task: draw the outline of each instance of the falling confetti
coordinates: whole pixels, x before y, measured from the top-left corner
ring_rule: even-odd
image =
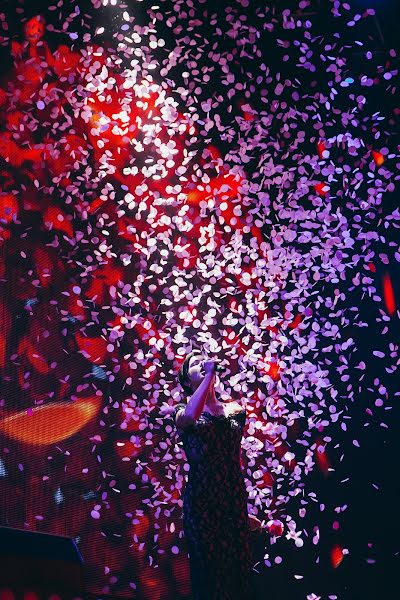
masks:
[[[5,482],[16,457],[6,444],[26,444],[50,455],[48,510],[32,508],[32,517],[47,531],[55,524],[58,504],[66,508],[71,535],[84,537],[82,552],[95,573],[89,584],[94,594],[117,592],[128,554],[137,562],[138,580],[125,585],[126,594],[139,585],[144,598],[168,597],[168,585],[157,567],[167,556],[182,595],[189,592],[188,562],[177,523],[188,467],[169,415],[183,394],[175,376],[187,352],[200,345],[227,365],[217,389],[224,401],[232,397],[247,405],[248,415],[241,460],[251,507],[265,520],[268,540],[302,548],[308,536],[318,547],[320,528],[305,521],[310,505],[322,506],[312,473],[326,482],[333,475],[344,445],[363,450],[363,438],[352,424],[354,408],[369,389],[376,396],[365,412],[365,426],[388,428],[382,416],[375,426],[374,411],[390,409],[390,395],[380,379],[370,380],[370,367],[380,361],[382,371],[396,378],[400,358],[395,324],[398,318],[399,211],[392,202],[398,183],[399,154],[391,133],[398,125],[396,51],[389,50],[382,61],[368,32],[375,14],[372,8],[358,14],[346,2],[332,0],[314,13],[308,0],[294,2],[292,10],[276,2],[267,6],[242,0],[218,7],[208,2],[162,0],[157,4],[95,0],[47,5],[35,15],[25,2],[0,14],[10,59],[0,83],[0,148],[2,187],[0,194],[1,283],[7,288],[0,305],[0,367],[6,390],[0,405],[0,427],[7,450],[0,461],[1,480]],[[69,496],[57,474],[58,455],[72,458],[68,473],[82,493]],[[375,348],[364,345],[365,301],[374,305],[368,318],[382,334]],[[336,545],[329,556],[334,569],[343,561],[343,547]],[[374,109],[374,93],[388,98],[385,112]],[[281,564],[272,544],[264,565]]]

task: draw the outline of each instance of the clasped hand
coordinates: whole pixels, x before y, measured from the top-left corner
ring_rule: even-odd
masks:
[[[210,374],[215,374],[218,366],[219,365],[219,361],[211,359],[207,359],[202,363],[202,367],[204,371],[205,374],[212,373]]]

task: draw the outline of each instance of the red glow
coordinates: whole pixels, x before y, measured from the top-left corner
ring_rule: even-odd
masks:
[[[277,381],[280,377],[280,370],[279,365],[275,362],[270,362],[264,361],[261,363],[259,363],[259,370],[264,373],[269,375],[274,381]]]
[[[29,590],[25,592],[23,596],[23,600],[40,600],[40,598],[39,594],[32,590]]]
[[[329,186],[325,183],[321,182],[313,186],[317,194],[322,197],[326,197],[329,193]]]
[[[187,190],[187,203],[196,207],[201,201],[206,201],[212,198],[216,193],[221,203],[223,203],[231,199],[237,198],[238,194],[238,189],[241,184],[241,178],[238,180],[236,175],[230,174],[215,177],[211,180],[208,186],[202,186],[191,190]],[[228,213],[233,210],[233,207],[222,204],[221,210],[224,214],[225,220],[227,216],[234,217],[233,211],[231,215]]]
[[[53,69],[58,76],[65,74],[67,74],[72,71],[73,72],[78,68],[80,57],[79,53],[74,52],[68,47],[64,45],[60,45],[57,49],[54,55],[53,66],[52,64]]]
[[[207,151],[212,160],[216,160],[220,158],[221,158],[221,154],[219,150],[216,146],[211,145],[207,147]]]
[[[73,237],[73,231],[72,222],[67,219],[67,215],[62,211],[56,207],[49,206],[43,215],[43,221],[49,229],[55,229],[63,232],[69,237]]]
[[[14,592],[9,588],[2,588],[4,589],[0,589],[0,600],[14,600],[15,598]]]
[[[246,111],[245,107],[250,107],[248,103],[248,101],[242,100],[238,102],[238,104],[239,108],[243,111],[244,117],[246,121],[250,121],[254,120],[254,114],[249,110],[247,109]]]
[[[157,579],[153,578],[155,577],[147,573],[147,576],[142,579],[141,584],[142,582],[143,597],[147,600],[161,600],[166,588],[166,584]]]
[[[33,345],[31,342],[27,341],[25,351],[26,356],[31,364],[36,370],[39,373],[43,375],[47,375],[50,370],[47,361],[45,357],[39,353],[37,346]]]
[[[7,99],[7,95],[4,89],[0,88],[0,107],[1,107],[5,104]]]
[[[20,146],[12,139],[12,134],[8,132],[0,132],[0,157],[14,167],[21,167],[24,162],[26,161],[39,162],[41,155],[41,151],[36,149],[27,149]]]
[[[142,447],[143,443],[142,440],[138,440],[138,442],[133,442],[125,440],[123,441],[117,441],[115,444],[115,450],[118,456],[123,460],[128,462],[132,459],[136,458],[138,456],[142,453]]]
[[[384,301],[387,311],[389,315],[393,315],[396,310],[396,304],[394,292],[391,278],[389,273],[386,272],[383,276],[383,287]]]
[[[324,158],[323,157],[323,153],[325,150],[326,149],[325,144],[323,141],[319,141],[317,145],[317,149],[319,156],[320,159]]]
[[[315,460],[322,473],[326,476],[328,475],[331,465],[325,448],[324,447],[324,442],[319,438],[316,442],[316,447],[314,453]],[[321,451],[319,450],[324,449]]]
[[[147,533],[149,529],[150,523],[149,518],[145,515],[140,515],[133,518],[132,522],[131,533],[132,536],[136,535],[141,541]]]
[[[261,479],[257,480],[256,485],[261,489],[265,488],[266,487],[273,487],[275,483],[275,482],[274,478],[270,472],[266,471],[261,478]]]
[[[39,41],[43,37],[45,30],[45,22],[42,16],[38,15],[28,20],[24,27],[24,31],[26,39],[31,43],[35,43]]]
[[[302,321],[302,317],[300,313],[298,313],[293,320],[289,325],[289,328],[292,329],[296,329]]]
[[[342,562],[344,557],[343,550],[343,548],[339,545],[335,545],[331,550],[330,555],[330,559],[332,567],[336,569]]]
[[[190,570],[189,561],[187,557],[182,554],[173,557],[171,566],[172,568],[172,573],[177,586],[177,588],[181,596],[190,596]]]
[[[86,337],[78,331],[77,331],[75,335],[75,339],[78,345],[79,349],[83,354],[83,356],[89,360],[94,363],[102,363],[104,360],[107,353],[107,349],[108,341],[99,336],[94,338]]]
[[[113,285],[117,285],[118,281],[123,281],[123,275],[121,269],[113,265],[111,261],[109,263],[97,269],[96,278],[91,279],[90,283],[85,292],[86,298],[91,299],[95,297],[97,304],[104,304],[109,297],[110,287]]]
[[[0,367],[4,368],[6,360],[6,351],[9,333],[11,328],[11,316],[6,304],[0,298],[0,317],[1,321],[0,342]]]
[[[373,160],[377,166],[381,166],[385,161],[384,156],[378,151],[372,151]]]

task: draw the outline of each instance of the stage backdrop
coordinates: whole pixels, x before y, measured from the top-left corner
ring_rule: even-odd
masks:
[[[395,50],[383,47],[373,8],[341,2],[215,2],[201,1],[120,2],[103,0],[31,3],[7,1],[0,14],[2,54],[0,89],[0,286],[0,524],[67,535],[76,539],[88,568],[88,590],[96,594],[161,600],[190,596],[187,550],[182,530],[182,492],[189,466],[167,410],[184,398],[175,376],[189,349],[202,347],[224,362],[218,393],[247,405],[247,421],[241,457],[251,512],[268,521],[268,531],[254,541],[259,553],[255,566],[271,597],[315,598],[341,598],[356,583],[345,569],[353,558],[364,578],[383,560],[391,560],[396,548],[382,536],[392,517],[380,515],[389,499],[391,423],[397,405],[398,341],[399,211],[394,197],[398,180],[398,62]]]

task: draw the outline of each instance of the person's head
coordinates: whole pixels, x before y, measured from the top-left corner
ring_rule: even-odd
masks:
[[[184,391],[188,394],[192,394],[204,378],[204,372],[203,374],[202,364],[205,358],[200,350],[194,350],[187,355],[182,365],[178,374],[178,380]]]

